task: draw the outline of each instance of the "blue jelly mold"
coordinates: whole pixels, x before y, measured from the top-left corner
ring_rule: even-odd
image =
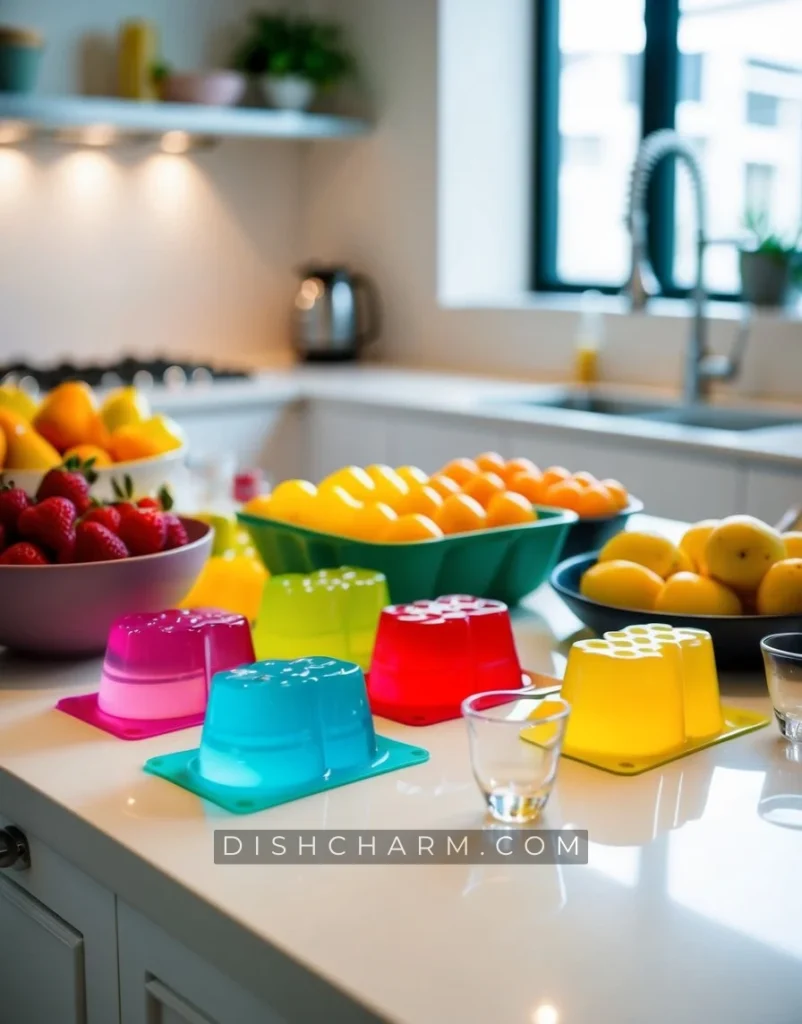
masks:
[[[236,814],[250,813],[428,760],[429,754],[424,749],[382,737],[375,734],[362,670],[353,663],[321,656],[291,660],[266,660],[214,675],[199,748],[156,757],[145,763],[145,771],[170,781]]]

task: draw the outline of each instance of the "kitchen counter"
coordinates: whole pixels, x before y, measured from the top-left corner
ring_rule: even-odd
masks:
[[[748,403],[750,407],[799,418],[800,424],[753,431],[725,431],[520,404],[522,400],[546,399],[565,389],[565,383],[526,383],[367,364],[341,366],[302,366],[258,372],[252,379],[179,390],[153,389],[154,406],[170,414],[241,406],[255,403],[283,405],[311,401],[455,415],[491,424],[537,424],[555,431],[580,431],[596,437],[621,437],[636,442],[682,450],[737,455],[744,459],[802,466],[802,407],[768,402]],[[664,391],[623,386],[599,386],[598,392],[670,402],[675,396]],[[715,404],[739,406],[746,404],[718,400]]]
[[[482,827],[482,802],[471,775],[464,726],[458,721],[416,730],[378,720],[379,732],[428,747],[430,762],[237,820],[140,770],[150,756],[196,745],[199,729],[136,743],[120,742],[52,709],[57,698],[94,689],[99,677],[99,662],[43,664],[0,655],[0,809],[17,824],[55,846],[65,858],[258,997],[281,1002],[287,1020],[386,1020],[411,1024],[672,1024],[676,1023],[797,1024],[802,1018],[802,833],[771,822],[770,808],[796,807],[796,827],[802,826],[802,763],[793,762],[773,725],[638,777],[622,779],[564,759],[542,826],[588,828],[591,860],[587,866],[213,866],[214,828],[440,829]],[[564,666],[564,642],[579,624],[546,586],[515,612],[515,630],[523,662],[531,670],[560,675]],[[757,674],[723,681],[726,702],[771,713],[763,679]],[[335,1003],[324,1017],[303,1009],[310,992],[323,982]],[[680,527],[640,517],[639,526]]]

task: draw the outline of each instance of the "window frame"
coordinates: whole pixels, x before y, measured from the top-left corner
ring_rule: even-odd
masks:
[[[572,282],[561,279],[557,273],[560,148],[559,118],[561,54],[559,42],[560,0],[534,0],[533,148],[532,200],[531,288],[537,292],[579,293],[592,289],[608,294],[620,294],[625,283],[617,286],[590,281]],[[680,54],[678,43],[680,0],[663,0],[659,3],[644,2],[646,38],[642,65],[640,119],[640,139],[655,131],[675,127],[677,105],[680,99]],[[673,277],[675,250],[675,160],[666,160],[656,168],[650,184],[648,200],[648,234],[649,256],[663,296],[673,298],[687,298],[692,290],[676,286]],[[735,293],[711,293],[712,300],[735,301],[740,297]]]

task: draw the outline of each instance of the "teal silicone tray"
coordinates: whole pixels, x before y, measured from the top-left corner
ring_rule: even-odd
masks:
[[[391,601],[396,604],[458,593],[494,598],[513,606],[544,582],[559,559],[571,527],[579,519],[574,512],[537,507],[538,519],[532,523],[452,535],[437,539],[400,543],[372,543],[320,532],[287,523],[241,513],[237,519],[248,528],[254,544],[268,570],[274,574],[311,572],[318,569],[348,566],[377,570],[386,575]]]

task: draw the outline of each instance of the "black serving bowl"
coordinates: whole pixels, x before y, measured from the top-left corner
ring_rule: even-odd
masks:
[[[627,626],[663,622],[679,627],[702,629],[711,634],[719,667],[734,669],[753,669],[762,665],[760,640],[773,633],[796,632],[802,630],[802,616],[758,615],[726,616],[692,615],[618,608],[591,600],[580,593],[580,580],[585,571],[596,563],[599,552],[595,551],[563,560],[553,571],[550,581],[552,587],[581,622],[598,634],[622,629]]]
[[[571,527],[564,545],[562,555],[563,559],[586,553],[600,550],[608,540],[625,529],[630,516],[642,512],[644,508],[643,502],[631,496],[628,506],[614,515],[604,517],[582,518]]]

